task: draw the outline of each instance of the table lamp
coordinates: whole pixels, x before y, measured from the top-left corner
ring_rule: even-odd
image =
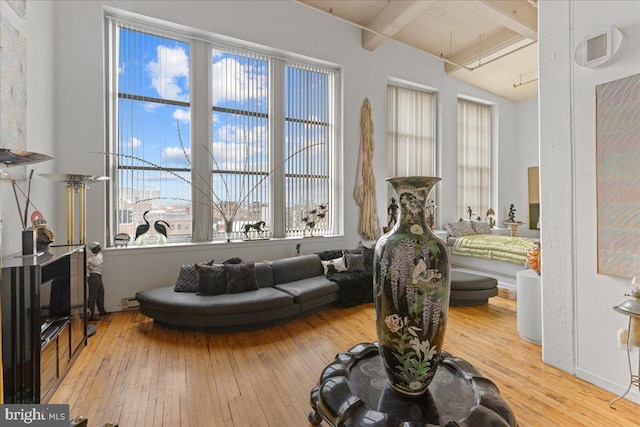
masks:
[[[631,364],[630,346],[635,346],[640,347],[640,287],[635,286],[631,293],[625,295],[633,297],[632,298],[618,305],[613,307],[614,311],[629,316],[628,332],[626,348],[630,377],[630,382],[626,391],[620,396],[609,403],[613,409],[613,404],[627,395],[633,385],[637,385],[640,392],[640,358],[639,356],[638,375],[633,375]],[[632,283],[639,285],[637,284],[635,275]]]

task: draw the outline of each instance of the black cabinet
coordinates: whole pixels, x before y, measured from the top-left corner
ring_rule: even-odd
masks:
[[[87,341],[86,324],[86,257],[84,245],[52,246],[49,251],[36,257],[11,255],[2,258],[1,303],[2,315],[2,345],[4,392],[4,403],[46,403]]]

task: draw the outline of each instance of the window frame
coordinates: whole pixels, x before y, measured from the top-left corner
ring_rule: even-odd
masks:
[[[269,165],[269,195],[268,202],[272,224],[268,224],[272,237],[279,238],[302,237],[303,227],[297,232],[286,232],[284,218],[286,213],[284,181],[287,175],[276,159],[284,159],[287,119],[285,109],[285,70],[288,65],[325,69],[332,75],[330,88],[326,94],[333,102],[328,123],[331,129],[326,148],[329,164],[327,187],[329,194],[330,220],[325,234],[342,235],[342,207],[343,189],[339,184],[342,178],[342,114],[341,110],[342,68],[338,65],[243,42],[212,34],[183,28],[176,30],[175,25],[168,23],[162,26],[144,20],[116,14],[111,11],[105,18],[106,39],[105,82],[107,98],[106,115],[106,153],[116,153],[118,140],[117,91],[118,68],[117,47],[119,30],[122,25],[138,27],[149,33],[163,37],[168,37],[190,44],[189,84],[191,124],[191,216],[191,242],[219,242],[225,240],[220,238],[214,240],[212,209],[202,203],[202,195],[198,196],[195,187],[198,173],[212,175],[216,170],[210,166],[210,155],[199,141],[213,141],[212,134],[213,112],[216,108],[212,101],[212,49],[253,52],[269,57],[268,127]],[[118,155],[105,155],[107,170],[112,179],[107,186],[107,242],[117,233],[119,204]],[[176,102],[158,98],[162,103],[171,104]]]

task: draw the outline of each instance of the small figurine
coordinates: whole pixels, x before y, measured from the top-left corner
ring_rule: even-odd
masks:
[[[166,221],[162,220],[158,220],[154,222],[154,229],[158,235],[158,237],[159,243],[163,244],[166,243],[167,235],[167,226],[170,230],[172,228],[171,227]]]
[[[87,257],[87,269],[89,276],[88,282],[89,292],[87,303],[90,315],[89,320],[92,321],[99,321],[101,316],[105,316],[111,314],[104,309],[104,288],[102,280],[103,268],[103,256],[101,252],[101,247],[99,242],[90,242],[87,246],[90,251]],[[95,313],[96,304],[98,309],[100,316]]]
[[[324,219],[328,212],[328,204],[322,204],[307,212],[307,215],[300,220],[305,224],[305,231],[308,229],[310,232],[310,237],[314,237],[313,234],[315,227],[317,223]]]
[[[472,219],[472,215],[473,216],[472,210],[470,206],[468,206],[467,211],[469,217],[469,221],[473,220]]]
[[[252,230],[255,230],[260,238],[264,238],[264,235],[263,235],[266,224],[264,221],[259,221],[253,224],[245,224],[243,227],[243,233],[245,237],[246,240],[251,240],[248,233]]]
[[[134,242],[138,241],[140,245],[141,244],[145,244],[143,242],[142,236],[148,232],[150,228],[150,224],[148,220],[147,221],[146,216],[150,211],[148,210],[143,213],[143,219],[146,223],[138,226],[137,226],[135,235],[134,240]]]
[[[516,222],[515,218],[515,214],[516,210],[514,206],[514,204],[510,204],[510,206],[508,216],[508,222],[514,223]]]
[[[396,223],[397,219],[397,215],[399,206],[396,203],[396,199],[392,197],[391,199],[391,203],[388,207],[387,211],[389,216],[390,216],[388,224],[388,227],[391,227],[391,225]]]
[[[301,247],[301,243],[297,243],[299,244],[296,244],[296,256],[300,256]]]

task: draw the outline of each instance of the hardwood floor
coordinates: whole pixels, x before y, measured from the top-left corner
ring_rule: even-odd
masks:
[[[116,421],[121,427],[138,426],[278,426],[308,426],[309,394],[324,367],[339,353],[360,342],[370,342],[376,339],[372,304],[348,309],[328,309],[288,324],[256,331],[224,334],[181,332],[159,326],[136,311],[113,313],[108,320],[99,323],[99,328],[53,397],[51,403],[70,403],[70,416],[88,416],[90,427]],[[516,415],[520,426],[635,426],[640,424],[640,406],[626,400],[618,401],[617,410],[608,408],[614,395],[541,362],[541,348],[521,340],[516,330],[516,302],[493,297],[489,305],[474,307],[452,307],[449,312],[445,350],[470,362],[485,376],[496,383],[501,393]]]

